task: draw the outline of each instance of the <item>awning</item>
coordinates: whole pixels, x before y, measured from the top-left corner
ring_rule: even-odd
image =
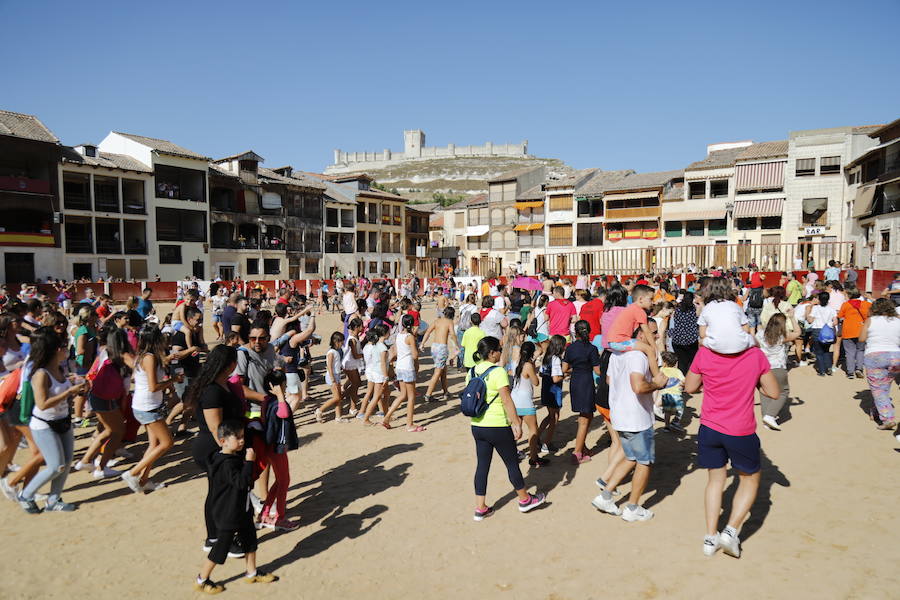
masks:
[[[613,200],[628,200],[635,199],[658,198],[661,193],[657,190],[649,191],[629,193],[620,194],[613,191],[604,193],[604,200],[610,201]]]
[[[783,188],[784,182],[784,174],[786,161],[777,161],[749,164],[740,164],[736,166],[735,178],[737,191],[748,190],[770,189]]]
[[[862,187],[857,190],[857,193],[853,208],[853,217],[862,217],[868,215],[871,211],[877,185],[869,185],[871,186]]]
[[[828,198],[807,198],[802,200],[802,207],[803,213],[810,215],[815,213],[820,210],[827,210]]]
[[[515,205],[516,209],[523,210],[533,208],[543,207],[544,205],[543,199],[540,201],[536,201],[516,202]]]
[[[604,218],[604,222],[608,223],[649,222],[657,222],[658,218],[656,217],[636,217],[633,216],[629,217],[610,217]]]
[[[477,225],[475,226],[470,226],[466,228],[466,237],[479,237],[485,235],[489,231],[490,225]]]
[[[544,224],[542,223],[537,223],[535,224],[522,224],[514,226],[514,231],[532,231],[543,228]]]
[[[726,209],[724,205],[710,207],[708,202],[692,202],[686,206],[673,206],[669,204],[664,204],[662,218],[665,221],[693,221],[718,220],[726,218]]]
[[[733,218],[773,217],[782,215],[784,198],[772,198],[769,199],[739,200],[735,202],[734,207]]]

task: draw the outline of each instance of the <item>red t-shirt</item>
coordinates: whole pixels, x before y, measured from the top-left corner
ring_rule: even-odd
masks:
[[[415,327],[419,327],[420,323],[420,314],[418,311],[412,310],[408,310],[406,314],[412,315],[414,319],[414,323]]]
[[[277,299],[276,304],[289,304],[289,299],[283,296],[282,296]]]
[[[725,355],[716,353],[705,347],[701,346],[697,353],[689,370],[702,376],[703,396],[700,423],[723,434],[734,436],[745,436],[755,433],[756,423],[754,410],[755,390],[761,376],[770,370],[770,364],[763,352],[756,346],[738,354]]]
[[[637,285],[649,285],[649,282],[645,279],[641,279],[636,282]]]
[[[601,333],[601,318],[604,308],[604,302],[598,298],[591,300],[581,307],[580,318],[588,322],[590,327],[591,335],[591,339]]]
[[[100,304],[96,309],[96,313],[100,319],[105,318],[111,314],[110,307]]]
[[[549,331],[550,335],[557,335],[568,336],[570,332],[571,317],[577,314],[573,303],[567,300],[561,299],[556,299],[547,304],[547,312],[549,319]]]
[[[763,283],[759,272],[751,272],[749,280],[749,288],[758,288],[763,287]]]

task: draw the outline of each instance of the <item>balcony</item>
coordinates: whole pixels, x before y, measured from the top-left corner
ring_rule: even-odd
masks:
[[[650,207],[626,208],[607,208],[606,213],[607,220],[632,218],[636,220],[658,218],[660,215],[660,206],[652,206]]]
[[[93,253],[93,246],[91,238],[79,238],[66,235],[66,253]]]
[[[41,194],[50,194],[50,182],[46,180],[15,176],[0,176],[0,190],[18,192]]]

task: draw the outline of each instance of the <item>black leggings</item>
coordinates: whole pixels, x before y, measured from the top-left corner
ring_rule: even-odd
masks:
[[[698,350],[698,343],[697,342],[687,345],[678,345],[673,343],[673,348],[678,360],[678,367],[684,375],[687,375],[689,369]]]
[[[473,425],[471,428],[476,447],[477,464],[474,482],[476,496],[486,496],[487,480],[493,454],[495,449],[507,467],[509,480],[515,490],[523,489],[525,485],[518,463],[517,450],[511,427],[481,427]]]

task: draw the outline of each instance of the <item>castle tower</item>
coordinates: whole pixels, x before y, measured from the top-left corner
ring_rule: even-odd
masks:
[[[406,130],[404,133],[404,158],[420,158],[422,155],[422,149],[425,145],[425,133],[421,130]]]

